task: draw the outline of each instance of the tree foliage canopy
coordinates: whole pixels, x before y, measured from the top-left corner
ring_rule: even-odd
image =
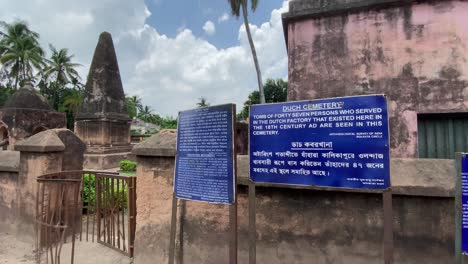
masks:
[[[44,52],[39,43],[39,34],[29,29],[26,23],[22,21],[17,21],[10,24],[4,22],[0,22],[0,27],[4,29],[4,31],[0,31],[0,64],[3,64],[2,68],[6,69],[11,77],[7,83],[14,88],[17,89],[24,80],[32,80],[34,75],[34,70],[40,70],[44,65]]]
[[[268,79],[263,87],[265,92],[266,103],[270,103],[285,102],[287,101],[287,86],[288,82],[281,79],[272,80],[274,79]],[[246,120],[249,115],[249,106],[256,104],[260,104],[260,97],[258,91],[254,91],[249,94],[247,101],[244,102],[244,106],[241,112],[236,116],[240,120]]]

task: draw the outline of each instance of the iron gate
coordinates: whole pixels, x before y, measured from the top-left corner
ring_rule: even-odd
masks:
[[[71,256],[70,263],[74,264],[75,240],[99,243],[133,257],[136,221],[136,177],[126,176],[121,176],[116,173],[106,173],[91,171],[66,171],[41,176],[37,178],[38,185],[36,207],[36,263],[60,264],[60,254],[64,243],[71,243]]]

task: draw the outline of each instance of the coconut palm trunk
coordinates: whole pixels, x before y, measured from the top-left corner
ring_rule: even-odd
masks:
[[[247,2],[248,1],[242,0],[241,3],[242,11],[243,13],[244,23],[248,39],[251,50],[257,76],[258,88],[259,88],[260,102],[262,104],[266,103],[265,98],[262,81],[261,73],[255,47],[250,30],[248,19]]]

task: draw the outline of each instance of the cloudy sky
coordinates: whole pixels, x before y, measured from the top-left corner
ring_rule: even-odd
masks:
[[[123,84],[126,94],[140,96],[144,103],[163,116],[169,115],[176,116],[178,111],[193,108],[203,95],[211,104],[236,103],[240,109],[248,94],[256,88],[256,76],[246,35],[242,20],[231,17],[227,0],[13,0],[0,0],[0,21],[12,22],[16,19],[25,20],[33,30],[40,33],[42,46],[46,48],[50,42],[58,48],[67,48],[75,55],[76,61],[83,65],[79,70],[84,81],[88,72],[94,49],[100,32],[107,31],[112,34],[118,58]],[[263,78],[287,78],[287,58],[280,13],[286,12],[288,8],[287,0],[263,0],[255,13],[250,14],[251,29],[259,58]]]

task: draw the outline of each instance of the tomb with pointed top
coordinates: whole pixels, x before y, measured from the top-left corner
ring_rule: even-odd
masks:
[[[85,88],[85,93],[83,102],[75,118],[75,132],[87,146],[87,151],[85,159],[85,168],[94,169],[105,169],[114,167],[118,167],[118,162],[125,158],[131,149],[130,136],[130,130],[131,120],[127,112],[126,105],[125,96],[122,84],[116,55],[112,39],[111,34],[107,32],[102,32],[99,38],[90,68]]]

